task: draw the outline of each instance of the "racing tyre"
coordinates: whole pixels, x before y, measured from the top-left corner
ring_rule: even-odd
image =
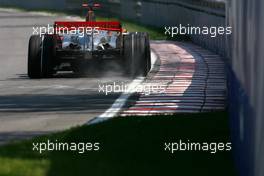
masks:
[[[32,35],[30,38],[29,42],[28,51],[28,74],[29,78],[40,78],[41,76],[41,42],[41,37],[37,35]]]
[[[129,35],[125,35],[124,38],[124,48],[125,68],[125,73],[130,76],[132,77],[141,76],[146,76],[150,69],[150,51],[148,35],[147,33],[136,32],[138,33],[130,33]]]
[[[124,40],[123,38],[124,44],[123,43],[124,50],[123,48],[124,54],[124,71],[126,75],[130,75],[134,74],[133,69],[133,57],[134,51],[132,45],[132,34],[128,34],[130,35],[124,35]]]
[[[138,50],[140,50],[141,54],[141,60],[138,62],[140,62],[139,66],[140,64],[140,71],[143,76],[146,76],[148,73],[151,67],[151,63],[150,46],[148,33],[144,32],[140,33],[139,32],[139,37],[140,43],[138,47],[139,47]]]
[[[54,65],[55,59],[55,43],[56,41],[54,36],[52,35],[45,35],[43,41],[42,55],[41,62],[41,69],[42,77],[47,78],[52,77],[52,76],[54,72],[54,68],[55,64]]]

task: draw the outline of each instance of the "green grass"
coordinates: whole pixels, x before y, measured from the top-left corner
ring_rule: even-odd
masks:
[[[231,156],[231,152],[218,151],[215,155],[208,152],[178,152],[172,154],[164,150],[164,142],[176,142],[179,140],[197,142],[229,142],[228,118],[226,112],[218,113],[167,116],[135,117],[117,118],[98,124],[90,126],[84,126],[51,135],[38,137],[34,139],[10,144],[0,147],[0,176],[74,176],[88,175],[95,176],[135,176],[158,175],[201,176],[235,176]],[[75,152],[63,151],[51,151],[40,154],[32,150],[32,142],[46,142],[48,139],[53,141],[57,140],[61,142],[100,142],[100,150],[81,154]]]

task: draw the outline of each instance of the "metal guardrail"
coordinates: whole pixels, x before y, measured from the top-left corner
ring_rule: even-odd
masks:
[[[105,7],[104,9],[100,10],[102,12],[109,15],[116,15],[120,17],[122,17],[121,10],[122,6],[125,6],[125,3],[133,4],[132,10],[133,8],[134,10],[136,15],[139,16],[141,15],[136,13],[140,10],[138,10],[142,4],[147,3],[155,4],[159,5],[167,5],[178,6],[189,9],[206,13],[213,15],[224,17],[225,17],[225,0],[137,0],[139,1],[131,0],[99,0]]]
[[[218,16],[220,16],[224,17],[225,15],[225,3],[215,3],[211,1],[203,1],[189,0],[185,1],[181,0],[173,1],[152,0],[143,0],[140,2],[146,2],[159,4],[168,5],[173,5],[178,6],[189,9],[206,13]]]

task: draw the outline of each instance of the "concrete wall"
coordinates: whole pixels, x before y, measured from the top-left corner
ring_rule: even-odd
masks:
[[[264,29],[264,10],[264,0],[229,0],[227,6],[227,19],[229,24],[233,26],[233,34],[231,38],[229,38],[230,45],[228,46],[229,50],[230,61],[229,76],[229,91],[231,119],[232,128],[233,144],[235,153],[236,163],[239,168],[241,176],[264,176]]]
[[[140,10],[138,10],[141,15],[139,15],[138,19],[141,23],[155,26],[159,27],[170,26],[177,26],[180,24],[187,26],[188,25],[198,27],[209,26],[207,27],[214,26],[221,26],[225,27],[225,13],[223,8],[218,9],[216,8],[211,8],[198,5],[191,5],[187,3],[183,3],[182,1],[155,1],[143,0]],[[225,43],[225,35],[220,35],[214,38],[213,38],[208,35],[192,35],[191,38],[193,42],[205,47],[225,57],[226,52]]]

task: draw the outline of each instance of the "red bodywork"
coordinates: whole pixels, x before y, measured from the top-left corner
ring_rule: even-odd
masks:
[[[115,31],[122,32],[122,27],[120,23],[121,22],[113,21],[91,21],[87,22],[75,21],[70,22],[66,21],[58,21],[54,23],[56,31],[60,30],[60,28],[66,28],[70,30],[73,30],[77,28],[84,27],[84,28],[88,27],[97,28],[98,30],[102,30]]]

